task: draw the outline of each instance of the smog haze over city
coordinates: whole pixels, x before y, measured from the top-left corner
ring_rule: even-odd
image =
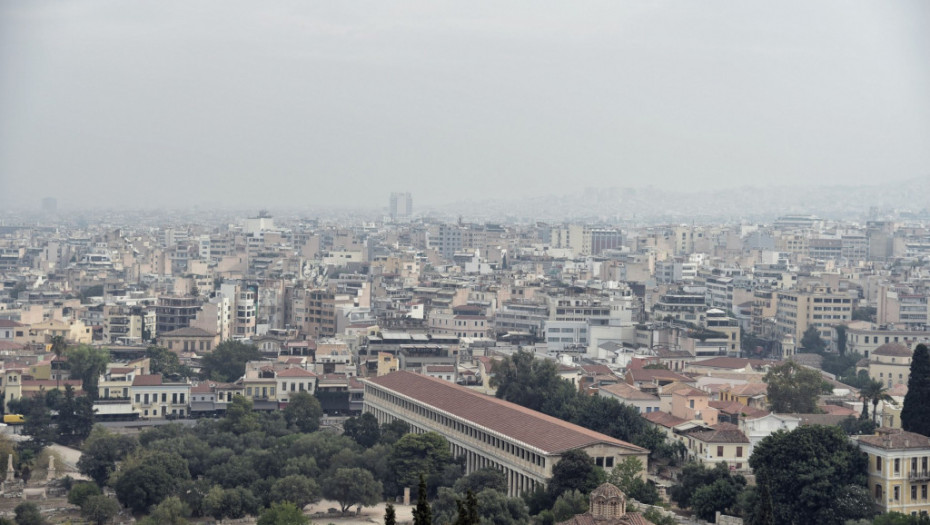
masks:
[[[55,196],[60,209],[183,207],[385,208],[387,194],[397,189],[414,190],[421,209],[446,205],[580,194],[587,188],[652,188],[658,191],[703,192],[732,188],[837,187],[903,184],[924,186],[930,171],[930,3],[919,1],[663,2],[308,2],[4,1],[0,8],[0,204],[8,209],[36,209],[42,197]]]
[[[706,0],[488,1],[0,0],[0,524],[41,525],[68,523],[418,525],[929,525],[930,508],[930,0]]]

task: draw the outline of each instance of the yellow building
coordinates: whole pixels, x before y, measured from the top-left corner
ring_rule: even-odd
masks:
[[[856,301],[847,294],[836,291],[829,287],[823,286],[811,286],[803,290],[797,290],[777,292],[776,326],[778,331],[783,335],[792,335],[797,342],[802,340],[804,332],[811,326],[816,327],[820,333],[820,337],[827,341],[832,340],[833,334],[832,326],[843,324],[847,324],[851,321],[852,311],[856,306]]]
[[[908,515],[927,514],[930,510],[930,499],[928,499],[928,487],[930,477],[930,439],[922,435],[895,429],[882,429],[875,435],[857,437],[859,448],[868,455],[868,487],[876,503],[883,512],[898,512]]]
[[[395,355],[384,352],[378,352],[378,360],[377,375],[378,377],[386,375],[399,369],[399,360]]]
[[[889,389],[896,385],[907,385],[910,370],[912,351],[902,344],[896,343],[886,343],[875,349],[869,357],[868,371],[870,378],[881,382]]]

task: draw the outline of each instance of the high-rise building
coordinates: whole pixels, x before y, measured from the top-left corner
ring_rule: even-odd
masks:
[[[390,196],[390,217],[393,222],[399,219],[405,219],[409,220],[412,216],[412,198],[411,193],[407,192],[403,193],[399,192],[393,192]]]

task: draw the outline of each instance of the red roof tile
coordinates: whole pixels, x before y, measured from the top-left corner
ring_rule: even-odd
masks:
[[[162,376],[159,374],[154,374],[152,375],[138,375],[134,377],[132,386],[158,386],[162,385]]]
[[[398,371],[376,378],[369,378],[367,382],[386,388],[495,432],[499,433],[548,453],[555,453],[600,443],[610,444],[643,453],[648,451],[632,444],[567,422],[475,391],[440,379],[405,371]]]
[[[317,374],[307,370],[297,367],[291,367],[277,372],[277,377],[289,378],[290,377],[316,377]]]

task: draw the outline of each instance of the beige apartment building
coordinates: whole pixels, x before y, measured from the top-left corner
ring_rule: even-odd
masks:
[[[847,294],[836,291],[829,287],[821,286],[812,286],[803,290],[781,291],[777,292],[777,301],[776,322],[778,330],[782,335],[793,335],[796,341],[800,341],[808,327],[815,326],[818,330],[822,339],[829,342],[833,337],[832,327],[841,324],[847,324],[852,318],[852,312],[856,305],[856,301]]]

